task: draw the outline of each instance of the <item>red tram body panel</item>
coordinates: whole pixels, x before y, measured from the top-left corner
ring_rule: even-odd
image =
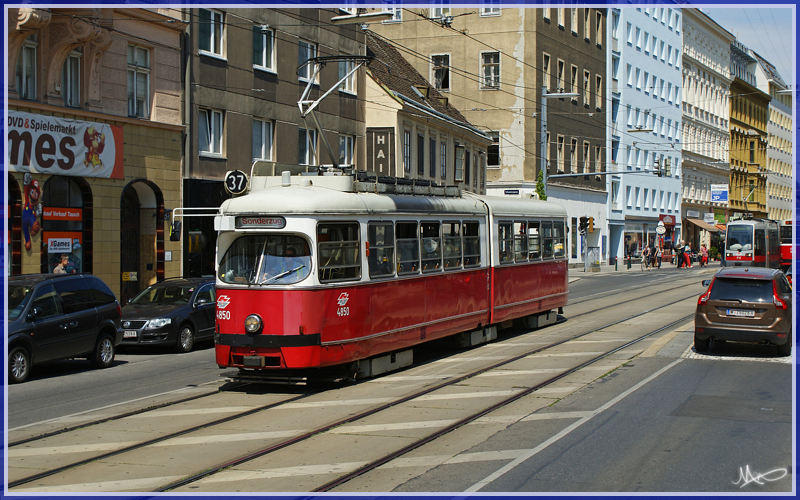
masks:
[[[793,261],[793,252],[794,246],[792,233],[793,225],[793,220],[783,220],[779,222],[780,243],[781,255],[781,268],[785,270],[791,266]]]
[[[217,319],[215,339],[216,363],[221,367],[232,367],[264,374],[335,367],[407,349],[427,341],[481,329],[526,316],[543,314],[567,305],[566,211],[557,204],[531,200],[485,197],[468,194],[447,195],[380,194],[355,190],[352,176],[321,177],[291,176],[288,183],[286,178],[253,178],[250,194],[224,202],[214,226],[219,230],[217,258]]]
[[[726,232],[725,253],[725,266],[738,266],[764,267],[776,269],[781,266],[781,255],[780,240],[777,221],[764,219],[741,219],[728,223]]]

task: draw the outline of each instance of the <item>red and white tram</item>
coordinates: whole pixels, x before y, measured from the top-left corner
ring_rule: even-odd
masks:
[[[567,304],[566,210],[553,202],[452,193],[445,195],[445,188],[389,185],[396,191],[404,189],[412,194],[378,193],[385,185],[355,181],[352,176],[289,176],[287,171],[283,177],[252,177],[250,193],[224,202],[215,220],[218,236],[216,289],[217,297],[216,363],[221,367],[233,367],[263,375],[313,374],[330,367],[346,368],[349,375],[370,376],[411,364],[411,348],[423,342],[458,334],[463,345],[472,345],[495,338],[498,327],[508,326],[521,317],[533,328],[556,322],[556,311]]]
[[[794,244],[792,234],[792,220],[783,220],[779,222],[780,243],[781,263],[781,269],[786,270],[792,265],[793,259],[793,250]]]
[[[775,269],[780,268],[781,261],[778,225],[775,220],[751,218],[732,221],[727,224],[725,248],[725,266],[765,267]]]

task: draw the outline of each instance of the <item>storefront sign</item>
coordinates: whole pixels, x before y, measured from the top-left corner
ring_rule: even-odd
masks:
[[[664,223],[665,226],[671,226],[675,225],[675,220],[674,216],[661,214],[660,216],[659,214],[659,220]]]
[[[699,211],[693,210],[687,210],[686,215],[689,218],[699,218],[700,214]]]
[[[520,193],[519,189],[505,189],[504,191],[504,195],[519,195]]]
[[[70,253],[72,250],[72,238],[47,238],[48,249],[48,253]]]
[[[711,201],[715,202],[728,203],[728,184],[716,185],[710,185],[711,193]]]
[[[123,170],[123,127],[104,123],[90,122],[9,110],[8,123],[8,167],[11,171],[58,175],[123,179],[124,175]]]
[[[123,272],[122,275],[122,281],[138,281],[138,272]]]
[[[715,220],[714,213],[705,213],[703,218],[704,222],[708,223],[709,224],[715,224]]]
[[[82,221],[83,217],[82,210],[81,208],[45,208],[43,210],[43,220],[50,220],[73,221]]]

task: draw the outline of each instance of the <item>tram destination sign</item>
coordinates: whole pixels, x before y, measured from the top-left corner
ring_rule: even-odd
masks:
[[[235,228],[240,229],[258,228],[261,229],[281,229],[285,227],[286,222],[283,217],[250,216],[249,216],[241,216],[236,217]]]

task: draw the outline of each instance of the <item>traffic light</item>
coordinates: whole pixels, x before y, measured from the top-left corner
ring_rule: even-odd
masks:
[[[593,233],[594,231],[594,222],[593,217],[589,217],[588,220],[588,231],[589,233]]]
[[[582,216],[578,219],[580,220],[579,227],[579,232],[584,233],[589,225],[589,221],[590,219],[586,216]]]

